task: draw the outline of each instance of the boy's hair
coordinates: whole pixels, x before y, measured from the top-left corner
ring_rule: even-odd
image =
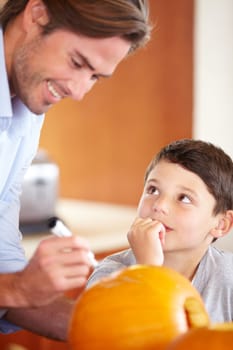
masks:
[[[163,160],[177,164],[199,176],[206,185],[209,191],[214,197],[216,200],[216,204],[214,210],[214,215],[233,209],[233,162],[230,156],[229,156],[220,148],[210,143],[199,140],[188,139],[184,139],[173,142],[162,148],[158,154],[153,159],[146,170],[145,181],[146,181],[150,173],[159,161]]]
[[[150,37],[151,28],[148,17],[149,13],[149,7],[148,0],[42,0],[47,9],[50,22],[43,27],[43,33],[47,34],[56,29],[64,29],[86,36],[94,38],[104,38],[117,36],[122,38],[131,43],[131,52],[140,47],[144,46]],[[24,10],[29,0],[8,0],[0,11],[0,22],[4,29],[10,20],[14,18]]]

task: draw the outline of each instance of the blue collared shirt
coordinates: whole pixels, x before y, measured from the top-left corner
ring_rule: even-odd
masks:
[[[44,116],[34,115],[17,97],[11,98],[7,76],[4,54],[3,35],[1,27],[0,29],[0,273],[6,273],[18,271],[23,269],[26,263],[24,251],[21,245],[22,236],[19,230],[19,212],[20,206],[19,197],[21,193],[21,186],[23,177],[33,158],[37,150],[41,128],[44,120]],[[14,330],[13,326],[1,319],[6,310],[0,309],[0,332],[9,332]]]

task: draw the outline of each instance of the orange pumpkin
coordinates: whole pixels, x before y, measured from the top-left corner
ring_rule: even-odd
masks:
[[[168,346],[167,350],[203,350],[207,349],[216,350],[232,350],[233,346],[233,323],[222,323],[224,324],[215,325],[208,327],[194,329],[189,331],[185,334],[180,336],[176,339]]]
[[[187,279],[173,270],[163,267],[158,267],[137,265],[125,269],[101,280],[84,292],[75,305],[69,328],[69,340],[72,350],[100,350],[107,349],[111,350],[152,349],[163,349],[171,340],[180,334],[185,332],[191,327],[208,325],[209,320],[200,295]]]

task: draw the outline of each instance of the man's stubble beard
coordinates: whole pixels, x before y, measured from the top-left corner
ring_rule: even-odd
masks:
[[[12,78],[10,83],[11,89],[14,95],[18,96],[22,101],[29,109],[29,110],[38,115],[44,113],[44,109],[43,106],[39,106],[39,102],[38,97],[36,93],[36,89],[43,80],[42,76],[34,66],[33,61],[37,54],[40,50],[42,38],[38,37],[37,39],[26,43],[18,49],[13,60],[12,73]]]

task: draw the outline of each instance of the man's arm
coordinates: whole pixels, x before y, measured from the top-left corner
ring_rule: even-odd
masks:
[[[71,289],[83,287],[85,284],[91,269],[91,262],[89,258],[89,251],[87,242],[79,237],[72,236],[63,238],[53,237],[41,241],[35,253],[25,268],[21,271],[14,273],[0,275],[0,307],[3,308],[15,307],[20,308],[29,307],[38,307],[50,304],[59,297],[66,291]]]
[[[69,323],[73,307],[74,301],[69,299],[65,297],[61,297],[48,305],[36,308],[10,308],[4,318],[4,319],[21,327],[42,336],[57,340],[65,341],[67,340]]]

